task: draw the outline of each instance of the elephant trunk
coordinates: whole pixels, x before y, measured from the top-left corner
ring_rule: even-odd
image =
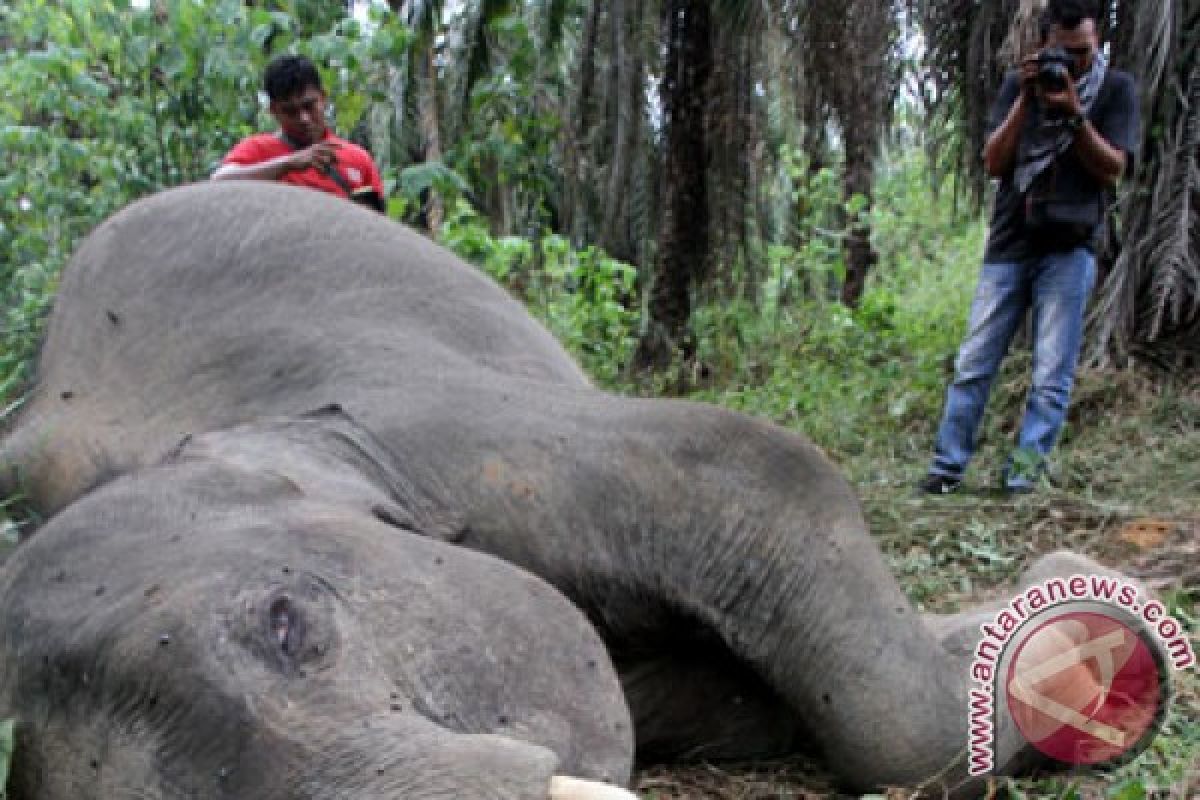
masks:
[[[775,454],[764,464],[757,455],[738,469],[753,483],[775,483],[779,488],[756,498],[767,507],[754,509],[733,501],[726,474],[696,486],[699,496],[725,499],[679,536],[687,553],[666,563],[660,580],[673,584],[670,594],[717,633],[729,648],[753,667],[799,714],[816,738],[828,764],[849,784],[862,789],[893,785],[916,786],[932,780],[944,786],[962,777],[966,744],[967,665],[945,651],[904,596],[869,535],[854,495],[830,466],[815,469],[819,455],[807,445],[795,451],[791,469]]]
[[[674,633],[681,619],[694,621],[718,637],[735,657],[748,665],[794,709],[844,783],[860,788],[919,784],[931,780],[948,787],[965,775],[968,665],[945,650],[906,599],[870,537],[854,494],[831,463],[810,443],[775,426],[707,406],[632,400],[593,408],[586,423],[562,410],[541,417],[563,420],[563,426],[538,442],[506,441],[479,467],[483,493],[470,517],[464,544],[493,552],[548,579],[585,609],[611,639],[637,641]],[[520,531],[537,531],[536,547]]]
[[[448,424],[432,412],[383,433],[396,452],[422,452],[424,460],[402,462],[412,480],[462,514],[461,544],[499,556],[548,580],[586,611],[610,644],[633,651],[669,650],[696,625],[695,642],[718,641],[790,706],[845,785],[862,788],[934,782],[948,789],[966,774],[969,664],[946,650],[904,596],[869,534],[854,492],[822,452],[798,435],[743,415],[693,403],[613,398],[547,390],[517,402],[502,394],[466,398],[477,412]],[[1003,768],[1019,748],[1003,746],[995,762]]]

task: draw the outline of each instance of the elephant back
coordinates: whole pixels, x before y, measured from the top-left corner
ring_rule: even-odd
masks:
[[[55,510],[110,475],[157,461],[181,436],[334,404],[355,407],[358,395],[386,387],[399,405],[406,402],[406,389],[421,388],[421,402],[430,402],[430,387],[450,380],[456,392],[516,380],[563,387],[588,387],[585,375],[548,332],[491,279],[415,231],[356,205],[323,193],[273,183],[242,181],[195,184],[140,200],[108,219],[85,239],[65,270],[38,364],[38,385],[0,453],[9,490],[15,471],[40,512]]]

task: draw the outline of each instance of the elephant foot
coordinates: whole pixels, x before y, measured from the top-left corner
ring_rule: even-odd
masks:
[[[550,783],[549,800],[637,800],[637,796],[631,792],[609,784],[562,776],[553,776]]]

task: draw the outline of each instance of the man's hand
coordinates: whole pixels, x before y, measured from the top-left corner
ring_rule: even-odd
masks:
[[[1033,56],[1022,61],[1019,72],[1020,90],[1002,123],[995,129],[985,143],[983,154],[984,167],[989,177],[1002,178],[1012,170],[1017,152],[1019,140],[1036,91],[1037,65],[1037,57]]]
[[[1052,111],[1054,115],[1068,117],[1082,115],[1083,109],[1073,80],[1068,79],[1063,90],[1049,91],[1037,80],[1040,68],[1038,53],[1024,59],[1020,66],[1020,79],[1023,92],[1027,97],[1036,96],[1045,110]]]
[[[1076,89],[1074,81],[1068,80],[1063,90],[1052,92],[1042,90],[1040,97],[1043,106],[1048,110],[1056,112],[1056,116],[1069,117],[1077,117],[1083,115],[1083,108]]]
[[[1039,68],[1038,60],[1039,56],[1036,54],[1022,60],[1019,70],[1022,93],[1027,97],[1031,97],[1035,95],[1037,87],[1037,79]]]
[[[323,141],[294,152],[289,155],[286,163],[288,171],[301,171],[311,167],[323,172],[336,162],[336,152],[338,145]]]
[[[278,180],[291,171],[300,171],[313,167],[324,172],[336,162],[336,150],[340,146],[327,141],[322,141],[296,151],[259,163],[247,165],[231,164],[223,164],[211,176],[213,180]]]

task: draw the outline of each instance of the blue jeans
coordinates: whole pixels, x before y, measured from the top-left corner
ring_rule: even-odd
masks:
[[[948,389],[930,473],[961,479],[976,448],[975,439],[994,377],[1026,310],[1032,309],[1033,342],[1032,381],[1017,446],[1040,461],[1050,452],[1064,423],[1083,337],[1084,312],[1095,278],[1095,257],[1085,247],[1017,262],[984,263],[971,308],[967,333],[957,357],[955,378]],[[1033,482],[1029,475],[1008,474],[1009,487],[1028,486]]]

